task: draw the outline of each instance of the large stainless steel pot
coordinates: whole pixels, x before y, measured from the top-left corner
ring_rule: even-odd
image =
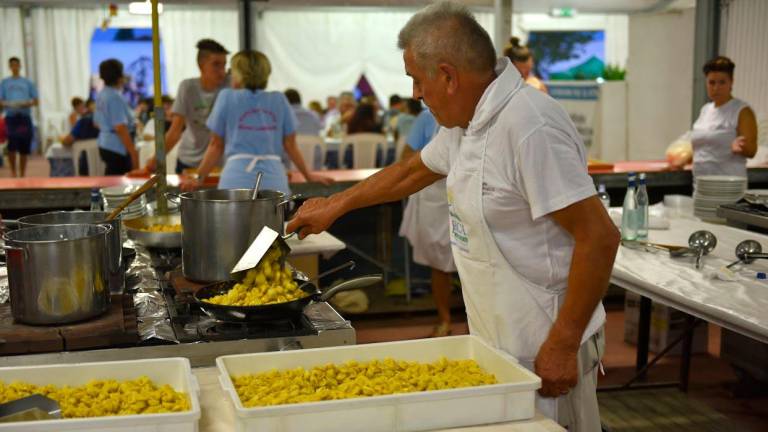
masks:
[[[121,221],[119,216],[111,221],[106,221],[109,212],[93,211],[58,211],[26,216],[17,220],[20,228],[44,225],[85,224],[108,224],[112,226],[112,230],[107,237],[107,251],[109,267],[109,289],[111,293],[122,293],[125,285],[125,270],[122,266],[122,252]]]
[[[60,324],[89,319],[104,313],[109,307],[110,294],[108,288],[108,258],[104,252],[107,248],[107,238],[112,229],[110,225],[47,225],[24,228],[3,234],[7,259],[12,315],[16,321],[31,324]]]
[[[268,226],[279,233],[283,233],[284,215],[284,205],[296,197],[286,200],[284,194],[280,192],[267,190],[259,191],[256,201],[251,199],[253,190],[249,189],[231,189],[227,190],[203,190],[179,194],[182,223],[182,267],[184,276],[191,280],[207,282],[229,280],[231,270],[264,226]]]

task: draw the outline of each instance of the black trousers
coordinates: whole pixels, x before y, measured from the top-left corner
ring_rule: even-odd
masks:
[[[99,153],[102,160],[106,164],[105,175],[123,175],[129,172],[132,168],[132,164],[130,156],[124,155],[101,148],[99,148]]]

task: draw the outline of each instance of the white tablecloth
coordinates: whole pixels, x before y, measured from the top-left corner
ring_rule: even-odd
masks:
[[[751,265],[735,267],[736,281],[725,281],[708,277],[714,271],[735,260],[735,247],[742,240],[755,239],[763,245],[764,250],[768,250],[768,236],[720,225],[716,225],[688,219],[671,219],[670,230],[651,230],[648,237],[651,242],[685,246],[691,232],[702,229],[710,230],[718,238],[718,244],[710,256],[704,257],[704,269],[696,270],[692,258],[671,259],[667,253],[653,253],[621,247],[618,253],[612,275],[612,282],[622,287],[649,297],[655,300],[764,342],[768,342],[768,280],[757,280],[756,272],[768,272],[768,261],[757,261]]]

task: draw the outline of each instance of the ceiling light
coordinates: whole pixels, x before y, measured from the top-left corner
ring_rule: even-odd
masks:
[[[143,2],[131,2],[128,7],[129,13],[139,15],[151,15],[152,11],[152,3],[148,0]],[[158,13],[163,13],[163,7],[162,3],[158,3]]]

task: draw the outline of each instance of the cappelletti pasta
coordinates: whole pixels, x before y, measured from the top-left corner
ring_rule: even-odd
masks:
[[[78,418],[176,412],[187,411],[191,408],[188,395],[176,391],[169,385],[157,386],[148,377],[143,376],[133,380],[124,381],[108,380],[93,380],[82,386],[67,386],[59,387],[52,385],[40,386],[19,381],[15,381],[8,384],[0,381],[0,403],[9,402],[35,394],[41,394],[59,402],[63,418]]]
[[[365,397],[404,393],[460,388],[493,384],[497,383],[495,376],[486,372],[473,360],[450,360],[443,358],[436,362],[426,363],[402,361],[388,358],[366,362],[350,361],[340,365],[330,364],[313,368],[308,370],[300,367],[288,370],[274,370],[263,373],[231,377],[241,401],[245,407],[253,407]]]

